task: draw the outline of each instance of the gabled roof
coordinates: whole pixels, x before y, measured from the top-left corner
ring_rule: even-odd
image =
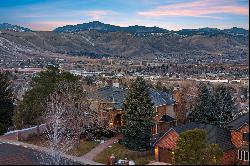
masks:
[[[127,89],[123,89],[112,86],[108,86],[103,88],[98,89],[96,93],[93,93],[88,96],[92,99],[103,101],[106,102],[110,102],[123,103],[123,102],[127,95],[128,91]]]
[[[124,89],[111,86],[106,86],[108,87],[101,88],[96,91],[98,92],[89,95],[89,98],[105,102],[112,102],[116,103],[115,108],[117,107],[119,109],[123,108],[123,105],[124,101],[128,94],[128,89]],[[150,97],[155,106],[167,105],[171,105],[175,103],[176,102],[172,99],[171,95],[165,92],[160,92],[152,88],[150,90]]]
[[[227,128],[231,130],[237,130],[241,128],[244,124],[248,124],[249,126],[249,112],[245,114],[240,116],[237,118],[233,120],[226,125]]]
[[[186,131],[196,129],[202,129],[205,131],[206,131],[208,138],[208,143],[215,143],[219,145],[221,149],[225,151],[230,149],[234,148],[234,146],[231,141],[231,136],[229,131],[221,127],[208,124],[203,124],[195,123],[191,122],[186,124],[174,127],[169,130],[159,139],[154,143],[154,145],[156,144],[167,135],[169,131],[173,130],[177,133],[180,134]]]
[[[169,122],[176,121],[176,119],[171,117],[172,116],[167,115],[163,115],[160,120],[161,123],[161,121],[164,122]]]
[[[167,103],[169,105],[174,104],[176,102],[169,93],[165,92],[162,92],[161,94],[164,99]]]

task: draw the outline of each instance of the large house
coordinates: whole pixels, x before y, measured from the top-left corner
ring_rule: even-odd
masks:
[[[95,93],[90,95],[91,105],[92,109],[98,110],[99,114],[99,123],[103,123],[108,124],[109,128],[114,129],[120,129],[123,123],[122,120],[122,116],[124,108],[124,102],[126,97],[128,93],[128,89],[112,86],[108,86],[103,88],[98,89]],[[176,119],[174,109],[174,104],[175,102],[169,94],[165,92],[161,92],[151,88],[150,91],[150,96],[153,103],[156,116],[154,117],[155,121],[155,126],[152,131],[154,135],[155,134],[162,132],[171,127],[176,125]]]
[[[249,112],[239,117],[228,124],[227,124],[226,128],[227,127],[231,134],[231,140],[235,147],[235,163],[242,165],[249,165]]]
[[[223,151],[224,152],[223,156],[221,160],[221,164],[226,165],[238,164],[243,165],[249,165],[249,112],[239,117],[231,122],[225,127],[221,127],[208,124],[200,124],[191,122],[183,125],[173,127],[168,130],[163,134],[155,135],[153,142],[153,145],[155,149],[155,161],[160,162],[169,163],[174,164],[173,155],[174,155],[173,151],[176,147],[178,138],[180,134],[186,131],[196,129],[203,129],[207,133],[208,137],[208,143],[214,143],[218,144]]]

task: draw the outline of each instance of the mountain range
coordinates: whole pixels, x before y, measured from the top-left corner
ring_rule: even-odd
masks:
[[[249,38],[248,40],[249,31],[241,28],[235,28],[221,30],[214,28],[186,29],[178,31],[171,31],[156,27],[134,26],[122,27],[106,24],[96,21],[93,22],[75,25],[67,25],[63,27],[59,27],[52,31],[35,31],[25,28],[8,24],[0,24],[0,58],[4,57],[10,59],[14,56],[22,58],[25,57],[36,57],[42,54],[46,54],[48,57],[52,54],[61,54],[69,56],[81,56],[98,57],[111,56],[129,58],[151,58],[160,57],[182,59],[208,59],[212,58],[237,59],[248,59],[249,55]]]
[[[170,33],[168,32],[176,33],[180,35],[209,35],[224,34],[222,33],[227,34],[235,36],[239,35],[240,36],[247,36],[249,35],[249,31],[245,29],[241,28],[234,27],[230,29],[225,29],[221,30],[216,28],[211,28],[205,27],[207,28],[191,29],[184,29],[177,31],[172,31],[154,26],[154,27],[139,26],[137,25],[133,26],[123,27],[107,24],[98,21],[94,21],[92,22],[74,25],[68,25],[60,27],[57,28],[53,30],[54,32],[65,33],[69,33],[82,31],[89,30],[94,30],[102,32],[115,32],[120,31],[132,33]],[[16,25],[12,25],[7,23],[3,23],[1,24],[0,25],[0,30],[9,30],[21,32],[30,32],[34,30]]]
[[[13,25],[8,23],[3,23],[1,24],[0,25],[0,30],[7,30],[21,32],[30,32],[33,31],[28,28],[22,27],[17,25]]]

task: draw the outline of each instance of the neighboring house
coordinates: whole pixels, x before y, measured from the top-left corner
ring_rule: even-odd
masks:
[[[89,96],[91,103],[91,108],[99,111],[99,117],[100,123],[104,123],[108,124],[109,128],[116,129],[120,129],[123,123],[122,120],[122,115],[124,112],[124,102],[126,98],[128,93],[128,89],[119,88],[114,86],[109,86],[102,88],[98,89],[95,93]],[[169,94],[165,92],[160,92],[154,89],[150,89],[150,96],[152,101],[154,105],[153,106],[156,114],[154,118],[155,120],[155,126],[153,129],[153,135],[167,130],[168,128],[176,125],[175,115],[174,108],[174,104],[175,102]]]
[[[240,116],[228,124],[227,125],[226,127],[230,130],[231,134],[231,140],[235,147],[236,147],[235,158],[236,163],[242,165],[249,165],[249,112],[245,114]]]
[[[231,141],[230,132],[227,130],[223,128],[217,126],[206,124],[200,124],[191,122],[186,124],[174,127],[170,129],[164,134],[160,136],[156,136],[153,142],[153,145],[155,149],[155,161],[174,164],[173,155],[173,151],[176,147],[178,139],[180,134],[186,131],[196,129],[202,129],[207,132],[208,138],[208,142],[211,143],[215,143],[219,145],[220,147],[224,152],[224,154],[221,161],[221,164],[225,165],[234,164],[235,151],[235,147],[232,143]]]
[[[170,128],[168,131],[163,134],[158,134],[154,136],[152,143],[155,149],[155,161],[160,162],[173,163],[173,153],[172,153],[175,148],[180,134],[186,131],[196,129],[201,129],[205,130],[208,136],[208,143],[215,143],[219,145],[222,150],[223,150],[224,154],[221,160],[221,164],[226,165],[238,164],[241,165],[249,165],[249,113],[240,116],[227,124],[224,128],[208,124],[203,124],[193,123],[193,122],[178,126]]]

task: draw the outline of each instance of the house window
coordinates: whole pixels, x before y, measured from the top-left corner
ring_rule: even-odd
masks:
[[[243,141],[249,142],[249,133],[243,133]]]
[[[245,151],[245,160],[248,161],[249,161],[249,152]]]
[[[248,151],[238,150],[238,159],[241,160],[245,161],[249,161],[249,152]]]

